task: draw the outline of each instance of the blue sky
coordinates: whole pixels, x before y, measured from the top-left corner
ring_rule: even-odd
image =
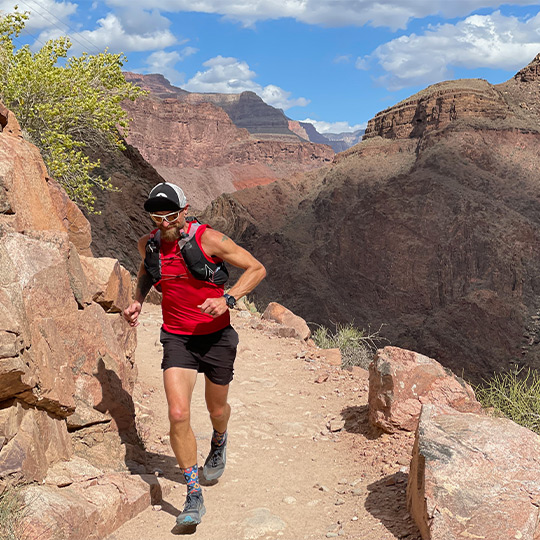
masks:
[[[57,35],[69,35],[73,42],[72,52],[97,53],[108,47],[111,52],[124,52],[128,59],[124,69],[144,73],[162,73],[174,84],[192,92],[215,92],[234,93],[252,89],[269,104],[281,108],[291,119],[312,121],[320,132],[358,129],[377,113],[430,84],[449,79],[482,77],[495,84],[506,80],[540,53],[540,2],[523,0],[504,4],[488,0],[269,0],[162,0],[158,3],[145,0],[64,1],[46,0],[0,0],[0,11],[10,11],[15,4],[32,13],[24,40],[36,46]]]

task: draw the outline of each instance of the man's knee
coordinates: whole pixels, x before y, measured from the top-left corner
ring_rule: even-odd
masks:
[[[170,406],[169,409],[169,419],[171,424],[182,424],[189,423],[190,419],[190,412],[189,407],[185,406]]]
[[[218,419],[224,417],[228,412],[230,408],[227,402],[223,404],[207,404],[207,408],[211,418]]]

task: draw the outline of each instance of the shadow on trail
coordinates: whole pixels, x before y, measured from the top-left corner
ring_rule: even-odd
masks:
[[[171,481],[185,485],[185,480],[174,456],[147,451],[144,443],[137,430],[135,419],[135,408],[132,397],[122,386],[122,382],[114,370],[106,368],[104,360],[100,359],[98,363],[98,370],[94,375],[100,383],[102,388],[102,400],[94,408],[103,413],[109,413],[117,428],[121,443],[125,448],[125,465],[132,474],[137,474],[148,483],[151,499],[151,504],[160,504],[164,511],[176,517],[180,512],[175,506],[162,499],[161,488],[153,475],[157,470],[159,475]]]
[[[419,531],[409,514],[407,508],[406,491],[408,476],[405,472],[396,472],[366,486],[369,492],[365,502],[365,509],[378,520],[397,538],[409,540],[421,540],[421,536]]]
[[[367,405],[362,406],[351,406],[344,408],[341,412],[341,416],[345,423],[344,428],[347,432],[362,435],[367,439],[372,440],[377,439],[383,432],[379,429],[371,426],[368,420],[368,415],[369,409]]]

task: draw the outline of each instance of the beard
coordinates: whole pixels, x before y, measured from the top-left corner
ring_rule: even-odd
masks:
[[[182,225],[178,223],[178,224],[171,225],[166,229],[160,228],[160,234],[164,241],[172,242],[180,238],[180,232],[183,228],[183,223]]]

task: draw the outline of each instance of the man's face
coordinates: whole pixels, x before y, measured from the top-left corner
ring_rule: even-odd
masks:
[[[162,238],[166,241],[173,241],[179,238],[181,230],[182,230],[185,224],[185,217],[188,206],[185,206],[182,210],[174,212],[168,211],[162,211],[154,212],[150,214],[153,220],[159,227]]]

